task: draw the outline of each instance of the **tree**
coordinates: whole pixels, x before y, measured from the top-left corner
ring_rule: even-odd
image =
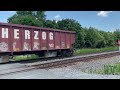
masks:
[[[59,30],[60,29],[66,30],[75,31],[77,34],[77,31],[78,33],[81,28],[81,25],[76,21],[72,19],[64,19],[62,20],[57,22]]]
[[[91,27],[87,30],[87,34],[85,39],[86,41],[85,46],[86,44],[86,47],[96,48],[97,46],[99,48],[104,46],[104,37],[103,37],[99,34],[98,30],[92,27]]]
[[[8,17],[8,22],[11,23],[27,25],[33,26],[37,26],[49,28],[59,29],[64,30],[75,31],[76,33],[76,48],[85,48],[83,47],[92,48],[99,48],[109,46],[114,46],[117,42],[118,39],[120,39],[120,29],[115,29],[117,30],[112,33],[113,32],[107,32],[99,30],[93,27],[85,28],[87,27],[83,28],[79,22],[73,19],[63,19],[57,22],[54,20],[46,20],[46,18],[45,11],[16,11],[16,14],[9,18]]]
[[[86,43],[85,39],[86,35],[86,30],[85,29],[87,28],[82,28],[79,32],[77,38],[77,39],[76,43],[77,41],[76,45],[77,43],[76,48],[84,48],[85,46],[85,41]]]
[[[117,43],[117,41],[120,40],[120,29],[116,29],[113,33],[114,34],[114,38],[116,45]]]
[[[19,16],[24,15],[32,15],[33,12],[31,11],[16,11],[17,15],[21,15]]]
[[[58,27],[57,22],[56,24],[55,20],[51,21],[52,20],[46,20],[44,24],[44,27],[48,28],[52,28],[57,29]]]
[[[114,46],[115,45],[114,34],[111,32],[100,31],[100,34],[104,37],[105,41],[105,46]]]
[[[9,18],[8,19],[8,23],[12,23],[19,24],[28,25],[35,26],[39,26],[43,27],[44,26],[45,18],[46,16],[44,11],[16,11],[16,14]]]
[[[46,18],[45,11],[34,11],[33,14],[36,18],[36,19],[40,20],[44,20],[42,21],[46,20]]]

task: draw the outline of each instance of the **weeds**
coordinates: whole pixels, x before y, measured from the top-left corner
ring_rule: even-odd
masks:
[[[31,54],[27,55],[18,55],[13,57],[13,58],[15,61],[24,60],[36,59],[40,57],[39,56],[35,54]]]
[[[74,54],[77,55],[85,54],[96,53],[102,52],[111,51],[118,50],[118,47],[105,47],[107,48],[103,48],[97,49],[99,48],[92,49],[88,48],[82,49],[77,49]]]
[[[95,69],[91,68],[87,70],[85,70],[83,71],[89,73],[94,74],[92,73],[97,74],[101,74],[114,75],[120,75],[120,63],[116,63],[118,64],[109,65],[111,64],[107,65],[104,65],[102,69]]]

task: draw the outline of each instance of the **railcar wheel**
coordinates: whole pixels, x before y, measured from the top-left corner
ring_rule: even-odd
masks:
[[[66,52],[66,56],[69,57],[73,55],[73,50],[69,50]]]
[[[61,54],[62,57],[66,57],[66,51],[62,51]]]

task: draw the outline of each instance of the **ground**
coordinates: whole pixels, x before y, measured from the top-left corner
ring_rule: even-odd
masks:
[[[0,79],[120,79],[120,75],[106,75],[94,74],[90,74],[82,72],[81,70],[86,69],[91,67],[96,68],[100,68],[105,64],[116,63],[120,62],[120,56],[114,56],[114,57],[103,59],[102,59],[95,61],[94,60],[89,62],[80,62],[75,64],[75,65],[64,67],[55,68],[47,69],[42,69],[34,70],[26,72],[18,73],[4,76],[0,76]],[[1,65],[0,68],[0,70],[10,67],[18,67],[22,65],[20,64],[15,64],[13,65],[9,65],[6,67],[5,65]]]

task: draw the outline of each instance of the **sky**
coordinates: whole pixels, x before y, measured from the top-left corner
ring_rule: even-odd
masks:
[[[87,27],[87,28],[91,27],[89,26],[94,27],[100,30],[106,31],[110,31],[112,32],[117,29],[120,28],[120,11],[47,11],[45,12],[46,16],[46,19],[51,20],[57,20],[57,21],[68,18],[73,19],[79,22],[82,26],[83,27]],[[16,13],[14,12],[16,11],[0,11],[0,22],[4,22],[7,23],[7,19]]]

